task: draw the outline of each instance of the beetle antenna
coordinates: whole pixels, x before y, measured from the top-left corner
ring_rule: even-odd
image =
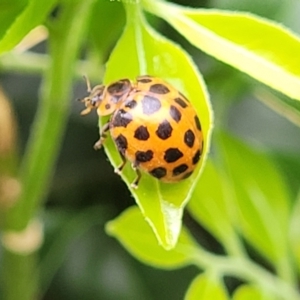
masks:
[[[87,92],[90,93],[92,89],[91,90],[91,85],[89,80],[87,76],[88,75],[83,75],[83,77],[86,83],[87,87]]]

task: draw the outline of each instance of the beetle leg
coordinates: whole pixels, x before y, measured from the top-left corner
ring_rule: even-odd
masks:
[[[132,166],[133,170],[135,171],[137,176],[136,176],[135,180],[131,183],[131,187],[135,189],[139,188],[138,187],[139,182],[141,178],[142,174],[136,163],[133,163]]]
[[[127,160],[124,155],[120,152],[119,152],[122,159],[122,163],[117,167],[115,168],[114,172],[119,175],[120,175],[123,169],[127,162]]]
[[[99,140],[94,144],[94,148],[95,150],[99,150],[102,146],[104,142],[107,137],[107,132],[109,131],[110,123],[109,121],[108,123],[104,124],[104,125],[100,130],[99,132],[100,136]]]

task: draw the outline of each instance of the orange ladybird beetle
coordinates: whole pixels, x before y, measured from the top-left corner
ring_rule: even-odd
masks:
[[[86,78],[89,96],[82,99],[86,107],[80,114],[84,115],[90,113],[91,109],[96,109],[99,116],[111,115],[109,122],[104,125],[100,132],[100,138],[95,145],[95,149],[100,149],[109,131],[122,158],[122,164],[116,168],[115,172],[120,174],[128,159],[138,175],[130,186],[137,188],[140,179],[142,170],[164,182],[177,182],[190,176],[194,170],[201,157],[203,146],[203,136],[200,121],[193,107],[185,97],[171,85],[159,78],[145,75],[137,77],[135,83],[127,79],[122,79],[107,85],[98,85],[92,88]]]

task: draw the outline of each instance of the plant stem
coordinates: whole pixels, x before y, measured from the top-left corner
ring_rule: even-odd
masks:
[[[94,0],[76,0],[72,1],[64,1],[60,9],[60,13],[49,36],[50,56],[50,64],[46,71],[41,93],[41,98],[24,157],[21,164],[19,175],[22,187],[21,195],[16,204],[5,214],[5,230],[19,232],[27,226],[39,208],[46,193],[51,178],[66,125],[70,103],[69,99],[75,62],[82,39],[90,10]],[[37,298],[37,276],[32,275],[37,273],[35,251],[28,254],[13,252],[4,247],[3,265],[6,267],[1,270],[5,297],[10,300],[31,300]]]
[[[37,287],[38,281],[36,269],[36,258],[34,254],[28,255],[19,255],[10,251],[3,247],[3,270],[5,273],[3,277],[3,299],[8,300],[31,300],[37,298]]]
[[[37,74],[39,75],[44,72],[48,69],[51,62],[49,56],[45,54],[39,54],[28,51],[23,53],[18,53],[10,52],[1,56],[0,59],[0,70],[11,72],[15,72],[23,74]],[[89,78],[93,80],[98,81],[102,76],[104,72],[103,68],[98,69],[97,78],[95,75],[94,68],[90,61],[78,60],[75,64],[75,68],[74,73],[75,77],[82,79],[83,74],[89,74]]]
[[[293,300],[300,300],[300,295],[295,288],[285,281],[256,264],[245,258],[238,257],[240,258],[231,257],[219,256],[206,252],[207,251],[197,249],[197,252],[194,251],[194,262],[199,268],[208,270],[211,269],[215,270],[221,275],[227,275],[234,276],[241,279],[254,284],[260,287],[264,290],[270,292],[272,296],[276,296],[280,299]]]
[[[91,6],[93,0],[83,1],[78,0],[69,3],[63,7],[63,9],[60,20],[56,20],[55,28],[51,31],[49,36],[51,63],[45,74],[45,79],[41,91],[41,99],[37,114],[32,129],[31,134],[21,166],[20,175],[21,181],[23,188],[21,196],[17,203],[9,213],[7,217],[6,227],[9,229],[20,230],[26,227],[46,193],[47,187],[52,175],[53,170],[61,143],[65,128],[70,105],[69,97],[71,89],[73,71],[78,49],[82,38],[84,26],[88,15],[88,10]]]

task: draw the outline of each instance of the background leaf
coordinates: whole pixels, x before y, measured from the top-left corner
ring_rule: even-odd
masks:
[[[259,100],[263,103],[268,107],[283,117],[284,117],[297,126],[300,127],[300,103],[292,100],[292,99],[286,97],[278,96],[278,97],[275,95],[266,91],[259,89],[255,91],[255,94],[258,100]]]
[[[290,209],[289,195],[284,182],[279,172],[265,154],[256,152],[250,148],[228,135],[222,134],[218,134],[218,143],[220,147],[223,163],[221,167],[227,171],[228,178],[231,182],[234,193],[239,215],[238,223],[235,224],[241,231],[245,238],[269,260],[274,262],[282,276],[290,277],[289,270],[289,258],[287,243],[288,222]]]
[[[171,250],[167,251],[159,245],[155,236],[138,208],[134,206],[129,208],[114,220],[107,223],[106,228],[107,233],[117,238],[126,249],[129,252],[138,259],[149,265],[161,268],[168,269],[178,268],[192,263],[192,261],[198,246],[185,229],[182,229],[176,246]]]
[[[237,221],[238,213],[235,203],[234,196],[230,185],[220,171],[216,167],[211,159],[207,161],[207,162],[198,184],[195,189],[188,205],[189,211],[193,217],[219,240],[220,240],[228,252],[229,253],[239,255],[243,250],[236,232],[235,233],[234,225]]]
[[[234,300],[254,300],[252,299],[259,300],[279,300],[279,298],[274,296],[274,295],[267,293],[263,291],[257,287],[249,285],[242,285],[242,286],[238,288],[234,294],[233,299]]]
[[[0,18],[1,22],[0,27],[0,37],[2,38],[3,36],[14,21],[17,17],[22,11],[26,5],[28,1],[29,0],[18,0],[11,2],[13,1],[7,0],[2,0],[0,4]]]
[[[100,62],[95,61],[95,65],[97,63],[101,66],[107,58],[112,47],[117,40],[117,39],[121,34],[125,24],[125,14],[124,9],[122,3],[115,1],[105,1],[101,0],[95,2],[90,20],[89,34],[88,38],[93,50],[92,55],[89,56],[89,60],[93,59],[96,56]],[[109,27],[109,34],[107,34],[107,30]],[[99,77],[99,71],[98,74]]]
[[[185,300],[206,300],[210,299],[219,300],[224,300],[229,299],[228,295],[223,283],[220,280],[215,274],[211,274],[207,272],[196,277],[191,284],[187,291],[185,298]]]
[[[30,0],[25,8],[15,19],[0,42],[0,54],[4,52],[8,51],[18,44],[27,33],[32,29],[44,22],[46,16],[50,13],[57,1],[57,0],[42,1],[36,0]]]
[[[294,204],[293,211],[291,216],[290,225],[290,240],[291,248],[294,254],[299,275],[300,273],[300,192],[299,194],[296,203]]]
[[[271,21],[248,13],[235,12],[216,10],[192,9],[158,1],[143,0],[145,7],[151,12],[164,19],[168,22],[195,46],[222,61],[244,72],[258,80],[291,97],[300,100],[300,55],[300,40],[298,36],[282,26]]]

